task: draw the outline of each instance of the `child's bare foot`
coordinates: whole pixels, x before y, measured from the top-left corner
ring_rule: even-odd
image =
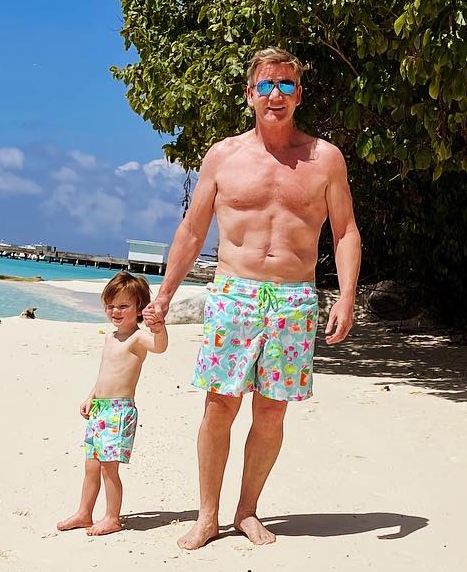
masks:
[[[87,528],[93,525],[92,518],[89,516],[84,516],[77,513],[68,518],[57,523],[57,529],[61,531],[65,531],[74,529],[79,528]]]
[[[234,523],[235,528],[240,532],[246,535],[251,542],[256,545],[261,545],[274,543],[276,539],[275,535],[267,529],[264,526],[255,515],[250,515],[243,518],[236,516]]]
[[[203,522],[198,520],[187,534],[181,537],[177,542],[179,547],[186,550],[195,550],[205,545],[209,540],[219,535],[219,531],[217,522]]]
[[[119,519],[105,517],[88,528],[86,532],[88,536],[95,536],[104,535],[120,531],[122,527]]]

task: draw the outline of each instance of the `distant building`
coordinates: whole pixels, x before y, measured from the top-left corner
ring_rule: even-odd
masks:
[[[42,243],[36,243],[32,245],[32,246],[37,254],[54,254],[58,251],[56,246],[46,245]]]
[[[163,264],[165,254],[169,245],[165,243],[146,241],[128,239],[127,242],[129,246],[128,257],[128,263],[136,263]]]

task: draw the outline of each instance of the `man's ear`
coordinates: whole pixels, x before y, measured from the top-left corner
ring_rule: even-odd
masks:
[[[302,85],[298,85],[300,86],[297,86],[297,95],[298,101],[296,105],[297,107],[301,105],[302,101],[302,95],[303,91],[302,89]]]
[[[247,103],[247,105],[251,108],[253,108],[253,91],[252,91],[254,88],[248,85],[247,86],[245,89],[245,96]]]

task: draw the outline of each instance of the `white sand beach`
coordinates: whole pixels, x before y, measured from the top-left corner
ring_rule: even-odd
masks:
[[[77,292],[100,294],[108,280],[104,280],[100,281],[96,280],[92,281],[74,280],[60,280],[58,281],[45,281],[45,284],[53,287],[66,289]],[[175,294],[173,301],[176,301],[191,297],[206,291],[206,287],[204,284],[194,285],[184,285],[179,288]],[[159,285],[155,284],[151,284],[151,291],[154,296],[158,294]]]
[[[169,348],[164,355],[148,355],[136,394],[140,420],[132,460],[120,470],[124,486],[123,531],[103,537],[87,537],[83,530],[57,532],[55,523],[75,511],[79,500],[84,465],[83,442],[85,422],[79,414],[79,406],[96,380],[104,333],[112,328],[103,315],[102,325],[4,318],[0,322],[1,373],[0,385],[4,401],[0,424],[3,439],[0,481],[0,570],[7,572],[162,571],[273,572],[360,572],[367,569],[382,572],[462,572],[466,569],[465,530],[467,466],[467,349],[441,336],[403,334],[357,324],[347,342],[337,347],[325,347],[321,328],[315,365],[314,398],[289,405],[283,449],[260,499],[258,514],[277,535],[277,543],[257,548],[231,528],[241,476],[242,447],[249,426],[251,397],[246,397],[233,429],[231,454],[225,475],[220,514],[221,536],[198,551],[180,551],[175,541],[194,524],[198,503],[196,433],[203,411],[204,393],[189,386],[202,329],[200,324],[169,325]],[[97,292],[96,283],[59,282],[59,287]],[[203,286],[179,289],[178,299],[203,291]],[[103,513],[103,490],[94,517]]]

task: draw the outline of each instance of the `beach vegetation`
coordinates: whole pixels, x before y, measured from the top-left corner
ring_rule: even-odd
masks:
[[[252,0],[121,0],[123,19],[121,30],[125,48],[137,51],[137,60],[124,67],[111,67],[111,74],[126,85],[128,104],[157,130],[173,137],[163,148],[168,161],[177,161],[189,172],[198,169],[205,152],[216,141],[251,128],[255,121],[244,99],[246,62],[256,50],[273,44],[293,52],[307,67],[303,79],[303,104],[297,109],[296,122],[301,129],[334,142],[346,156],[364,250],[361,282],[370,282],[390,278],[412,283],[446,322],[467,326],[467,287],[459,274],[467,261],[465,234],[467,219],[467,8],[465,2],[440,0],[395,0],[384,2],[361,2],[353,0],[265,0],[259,3]],[[331,281],[335,276],[329,232],[322,239],[321,276]]]

